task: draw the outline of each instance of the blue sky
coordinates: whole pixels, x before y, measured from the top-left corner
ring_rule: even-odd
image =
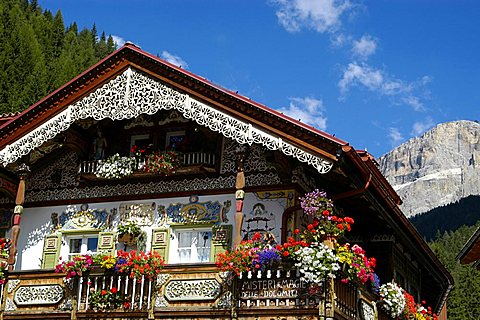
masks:
[[[457,120],[480,120],[480,4],[476,1],[377,0],[373,1],[339,0],[221,0],[172,0],[166,1],[129,0],[39,0],[41,7],[53,11],[61,10],[66,24],[76,21],[80,28],[96,25],[98,30],[114,35],[118,42],[132,41],[144,50],[162,57],[212,81],[336,136],[349,142],[357,149],[366,149],[377,157],[439,123]]]

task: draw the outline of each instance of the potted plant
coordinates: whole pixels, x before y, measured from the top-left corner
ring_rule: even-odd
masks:
[[[102,289],[96,290],[93,288],[90,289],[89,303],[92,309],[97,310],[108,310],[117,309],[123,306],[126,309],[130,307],[130,304],[126,300],[120,293],[116,287],[113,287],[109,289]]]
[[[88,255],[79,255],[74,257],[71,261],[64,261],[57,265],[54,272],[61,273],[65,273],[65,278],[68,279],[78,276],[83,276],[85,272],[92,270],[93,260],[92,256]]]
[[[133,221],[128,221],[127,223],[119,225],[117,228],[118,234],[119,232],[118,241],[122,242],[128,245],[132,245],[136,244],[138,236],[142,233],[141,228]]]
[[[177,152],[173,151],[166,151],[162,152],[156,151],[146,156],[145,164],[143,168],[145,172],[158,174],[164,176],[168,176],[174,174],[180,164],[179,158]]]
[[[115,267],[118,272],[125,274],[141,283],[143,277],[151,281],[155,281],[157,276],[164,267],[164,261],[158,252],[153,251],[146,253],[142,251],[138,251],[134,250],[127,252],[120,250],[117,254],[117,262]]]
[[[121,157],[118,153],[104,160],[99,160],[99,164],[95,172],[95,175],[100,178],[111,179],[119,179],[130,175],[134,172],[132,168],[134,164],[134,160],[130,157]]]

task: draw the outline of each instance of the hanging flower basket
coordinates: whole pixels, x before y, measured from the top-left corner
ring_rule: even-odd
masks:
[[[127,245],[135,245],[137,242],[138,237],[141,233],[142,232],[140,227],[133,221],[128,221],[127,223],[119,225],[117,228],[118,234],[119,232],[118,240],[119,242],[123,242]]]
[[[118,238],[118,241],[131,246],[135,245],[137,241],[137,235],[135,235],[131,233],[122,233],[124,234],[120,234]]]

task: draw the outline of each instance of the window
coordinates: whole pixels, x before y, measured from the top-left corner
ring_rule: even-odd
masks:
[[[146,149],[150,146],[152,142],[149,134],[144,134],[142,135],[132,135],[131,137],[130,146],[130,150],[132,150],[132,148],[135,144],[139,149]]]
[[[212,229],[187,229],[179,228],[174,230],[173,229],[170,251],[170,257],[169,261],[173,263],[187,263],[210,262],[211,245],[212,237]]]
[[[97,252],[98,242],[98,235],[92,235],[74,235],[65,237],[65,242],[67,247],[63,250],[68,258],[67,260],[72,260],[73,257],[80,254],[94,254]]]
[[[167,132],[166,137],[166,144],[165,146],[166,150],[176,150],[181,149],[181,145],[185,142],[185,131],[176,131],[174,132]]]

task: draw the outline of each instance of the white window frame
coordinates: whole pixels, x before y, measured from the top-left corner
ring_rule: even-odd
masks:
[[[74,233],[72,234],[63,234],[63,240],[62,245],[60,253],[63,261],[70,261],[74,256],[79,255],[88,254],[95,255],[98,251],[98,247],[100,239],[98,233],[88,233],[82,234]],[[70,253],[70,242],[74,239],[81,239],[82,241],[80,252]],[[88,239],[97,238],[97,248],[95,248],[95,251],[88,250],[88,240]]]
[[[211,225],[208,227],[181,227],[175,228],[174,226],[171,230],[171,235],[169,245],[168,262],[172,264],[187,263],[210,263],[212,258],[212,236],[213,234]],[[198,233],[203,232],[208,232],[209,236],[208,259],[207,261],[198,261],[198,255],[192,257],[190,251],[190,259],[187,261],[182,260],[180,257],[179,238],[179,234],[186,233],[189,232],[194,232]],[[200,248],[192,243],[191,250],[197,250]]]
[[[130,147],[130,155],[133,156],[132,152],[131,151],[133,147],[136,143],[137,140],[149,140],[150,138],[150,134],[143,134],[139,135],[133,135],[131,136]]]

